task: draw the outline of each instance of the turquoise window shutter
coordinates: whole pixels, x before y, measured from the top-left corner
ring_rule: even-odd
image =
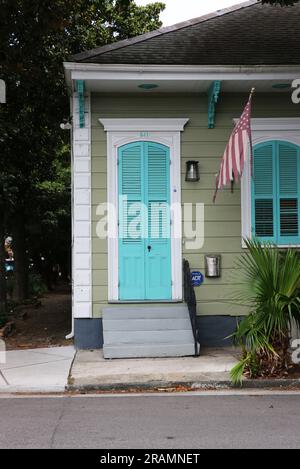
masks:
[[[263,241],[269,241],[281,245],[287,245],[300,244],[300,147],[290,143],[282,141],[271,141],[255,146],[254,151],[253,163],[254,171],[252,183],[252,219],[253,235]]]
[[[253,235],[265,241],[276,242],[276,232],[277,228],[276,211],[276,196],[275,159],[273,158],[275,146],[275,142],[268,142],[268,143],[257,145],[254,150],[253,161],[252,195],[252,219]]]
[[[297,146],[283,142],[277,142],[278,168],[278,184],[279,188],[278,195],[279,199],[278,202],[279,234],[279,244],[290,244],[299,242],[299,194],[300,190],[299,183],[299,149]]]

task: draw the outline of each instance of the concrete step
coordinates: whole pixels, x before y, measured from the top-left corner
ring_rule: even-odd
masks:
[[[163,318],[158,318],[150,319],[121,319],[120,320],[114,319],[103,319],[103,324],[106,331],[146,331],[150,330],[154,331],[161,330],[189,330],[191,326],[190,319],[188,318],[170,318],[165,319]]]
[[[109,307],[103,308],[102,315],[103,313],[103,320],[108,319],[112,320],[125,319],[171,319],[177,318],[181,319],[185,318],[189,318],[189,314],[188,309],[186,305],[155,306],[123,306],[119,305],[114,307]]]
[[[105,345],[124,344],[170,344],[176,344],[193,343],[193,336],[191,328],[188,330],[163,330],[141,331],[109,331],[105,330],[104,337]]]
[[[185,344],[161,344],[148,344],[144,345],[140,344],[112,345],[104,345],[103,351],[104,353],[104,358],[108,359],[127,358],[132,358],[167,357],[190,356],[194,355],[194,344],[187,343]]]
[[[111,358],[160,357],[184,356],[194,355],[194,341],[188,309],[185,304],[166,305],[117,305],[105,308],[103,311],[103,316],[104,358]]]

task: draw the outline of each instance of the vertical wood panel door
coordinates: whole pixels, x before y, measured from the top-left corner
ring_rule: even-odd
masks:
[[[172,298],[171,271],[170,209],[170,156],[168,147],[154,142],[135,142],[121,147],[118,152],[119,200],[119,300],[167,300]]]

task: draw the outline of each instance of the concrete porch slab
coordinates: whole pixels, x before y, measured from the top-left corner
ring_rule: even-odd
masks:
[[[220,349],[210,349],[202,350],[200,357],[161,358],[143,359],[124,359],[104,360],[102,350],[90,351],[77,351],[71,370],[68,389],[72,390],[89,389],[106,389],[136,387],[140,386],[145,387],[166,386],[174,384],[189,384],[211,380],[222,383],[229,380],[229,371],[236,364],[239,351],[232,348],[224,348]]]

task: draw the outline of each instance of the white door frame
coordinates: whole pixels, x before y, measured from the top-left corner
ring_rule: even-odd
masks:
[[[180,135],[189,119],[185,118],[165,119],[159,118],[129,119],[112,119],[98,119],[107,133],[107,191],[108,213],[108,301],[119,301],[118,270],[118,159],[118,149],[125,144],[138,141],[151,141],[163,144],[170,148],[170,183],[171,225],[172,301],[182,301],[182,248],[181,207],[181,166]]]

